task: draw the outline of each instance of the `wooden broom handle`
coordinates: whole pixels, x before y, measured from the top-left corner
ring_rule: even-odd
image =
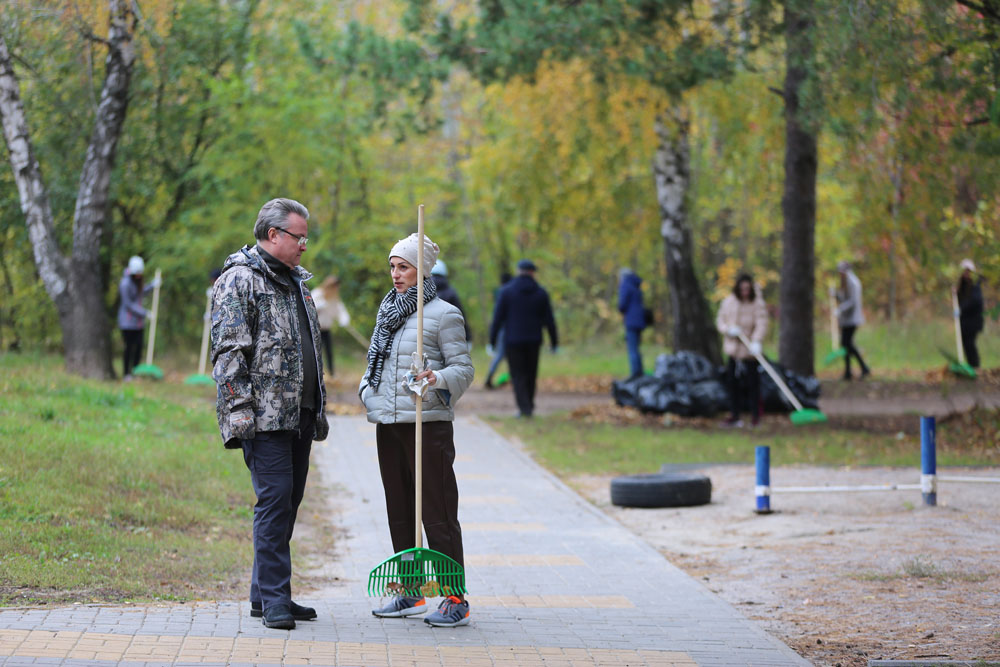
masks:
[[[419,393],[415,396],[415,533],[415,548],[422,548],[422,489],[423,483],[422,472],[422,397]],[[424,254],[424,205],[418,205],[417,292],[417,360],[418,367],[422,372],[423,348],[423,309],[424,293],[423,276]]]

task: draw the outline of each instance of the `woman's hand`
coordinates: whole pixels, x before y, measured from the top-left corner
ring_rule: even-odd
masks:
[[[420,380],[427,379],[429,385],[434,385],[436,382],[436,376],[432,370],[427,370],[417,375],[415,379],[419,381]]]

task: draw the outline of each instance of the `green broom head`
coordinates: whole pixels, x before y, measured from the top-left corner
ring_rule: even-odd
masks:
[[[210,376],[203,374],[192,374],[185,379],[184,383],[188,385],[215,385],[215,381]]]
[[[791,422],[795,425],[820,424],[829,421],[823,413],[818,410],[807,408],[803,408],[802,410],[798,410],[791,413],[790,418]]]
[[[133,375],[139,377],[145,377],[157,380],[163,380],[164,375],[161,369],[157,366],[153,364],[147,364],[143,363],[138,365],[133,368]]]
[[[376,566],[370,573],[368,587],[368,596],[399,595],[433,597],[453,595],[462,595],[466,593],[464,568],[454,560],[445,554],[430,549],[420,548],[412,548],[395,554]]]
[[[976,379],[976,370],[966,363],[953,362],[949,364],[949,371],[956,375],[972,379]]]
[[[829,365],[840,359],[844,358],[846,354],[846,350],[843,347],[831,350],[826,356],[824,360],[824,365]]]

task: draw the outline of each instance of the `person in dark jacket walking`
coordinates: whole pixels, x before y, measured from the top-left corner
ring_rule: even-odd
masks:
[[[464,329],[467,341],[470,345],[471,350],[471,331],[459,296],[454,287],[450,285],[448,278],[448,270],[446,265],[442,260],[438,259],[433,266],[431,272],[437,291],[438,298],[457,307],[461,313],[465,322]]]
[[[959,307],[959,312],[955,314],[959,319],[962,344],[967,363],[974,369],[980,367],[980,358],[976,343],[977,336],[984,329],[984,303],[981,288],[982,277],[975,277],[976,269],[972,260],[967,258],[962,260],[960,265],[963,270],[956,290]]]
[[[298,265],[308,243],[308,209],[291,199],[272,199],[261,207],[254,228],[257,245],[244,247],[228,257],[213,292],[211,341],[214,379],[217,385],[217,419],[225,448],[241,448],[257,500],[253,518],[254,555],[250,589],[251,614],[270,628],[293,629],[297,621],[316,618],[316,610],[292,602],[290,541],[306,483],[312,441],[325,441],[330,427],[325,414],[326,396],[320,352],[320,327],[312,295],[304,283],[313,276]]]
[[[618,297],[618,309],[623,315],[625,330],[625,336],[630,366],[630,374],[633,378],[644,374],[643,365],[640,350],[641,333],[647,325],[646,314],[641,287],[642,279],[629,268],[623,268],[619,273],[620,279]]]
[[[531,417],[533,413],[539,356],[543,328],[547,329],[553,353],[558,349],[558,335],[548,293],[536,281],[534,276],[537,268],[531,260],[523,259],[517,263],[518,276],[502,289],[495,307],[490,333],[490,344],[495,346],[500,329],[504,331],[506,353],[514,393],[520,417]]]

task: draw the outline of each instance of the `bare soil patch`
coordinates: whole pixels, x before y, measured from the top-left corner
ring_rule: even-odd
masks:
[[[670,560],[817,665],[865,666],[870,659],[1000,660],[1000,536],[997,519],[1000,485],[940,483],[937,507],[923,507],[919,491],[773,495],[774,515],[754,515],[754,472],[751,466],[723,465],[702,468],[713,482],[713,502],[707,506],[670,509],[626,509],[610,505],[609,476],[581,476],[568,480],[579,492],[663,553]],[[852,485],[918,482],[919,470],[889,468],[839,469],[806,467],[772,468],[773,486]],[[961,475],[1000,477],[1000,469],[962,470]]]

